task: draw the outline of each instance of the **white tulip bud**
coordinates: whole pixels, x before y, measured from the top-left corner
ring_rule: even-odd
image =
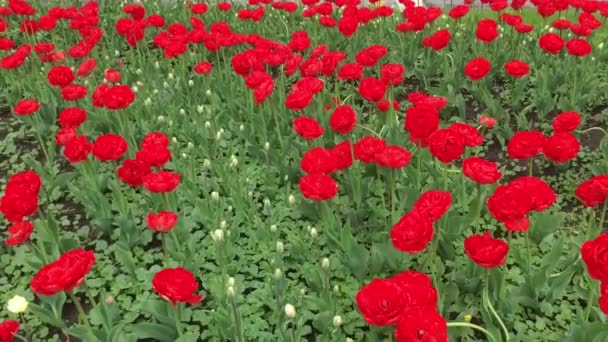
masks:
[[[233,287],[231,286],[229,286],[226,291],[227,296],[230,298],[234,297],[235,295],[235,291]]]
[[[140,75],[144,74],[143,73],[142,69],[138,68],[136,71],[136,74]]]
[[[278,232],[276,231],[278,230],[276,225],[271,225],[270,227],[270,231],[274,233]]]
[[[333,290],[334,292],[338,293],[340,291],[340,287],[338,285],[334,285]]]
[[[295,318],[296,314],[296,311],[294,306],[290,304],[286,304],[284,310],[286,316],[291,319]]]
[[[219,193],[215,191],[213,191],[212,193],[211,191],[211,196],[212,200],[216,200],[215,201],[219,200]]]
[[[324,269],[329,269],[330,267],[330,262],[329,258],[323,258],[321,262],[321,267]]]
[[[192,87],[194,86],[194,81],[193,80],[189,80],[188,83],[189,86]]]
[[[267,152],[268,150],[269,152],[270,146],[269,142],[266,142],[264,146],[264,148]]]
[[[235,278],[233,277],[229,277],[227,283],[228,286],[234,287],[235,285]]]
[[[187,158],[187,154],[185,153],[183,153],[181,154],[182,158],[186,159]]]
[[[163,86],[166,90],[167,89],[170,87],[169,83],[165,81],[164,83],[163,81]]]
[[[312,228],[310,231],[310,234],[312,238],[316,238],[318,236],[318,232],[316,228]]]
[[[216,134],[216,141],[219,141],[222,137],[222,132],[220,131],[219,130]]]
[[[303,296],[305,296],[307,292],[306,288],[302,288],[300,291],[300,295]]]
[[[275,268],[274,274],[275,275],[273,275],[276,280],[278,280],[282,278],[282,273],[281,269],[277,268],[276,270]]]
[[[599,50],[603,49],[604,43],[602,42],[598,45],[598,49],[601,49]]]
[[[178,141],[176,137],[172,137],[172,142],[174,143],[178,143]]]
[[[245,127],[242,123],[239,128],[239,129],[242,133],[245,129]]]
[[[174,78],[174,74],[173,73],[169,73],[168,75],[168,79],[173,80]]]
[[[188,142],[187,145],[187,149],[191,149],[194,148],[194,144],[192,142]]]
[[[223,219],[220,223],[220,228],[222,229],[226,229],[227,225],[227,222],[224,220]]]
[[[268,206],[267,207],[271,205],[271,203],[269,199],[267,198],[265,198],[263,202],[264,206]]]
[[[146,106],[150,106],[152,102],[153,101],[149,98],[146,98],[144,101],[144,105]]]
[[[186,113],[184,109],[180,109],[179,112],[180,115],[185,115]]]
[[[120,52],[117,50],[115,50],[114,54],[116,57],[120,56]]]
[[[290,205],[294,205],[296,201],[295,197],[293,195],[289,195],[288,200],[288,201]]]
[[[284,245],[281,241],[277,241],[276,244],[276,252],[280,254],[282,254],[284,251]]]
[[[173,122],[171,119],[168,123],[169,126],[173,126]]]
[[[346,338],[345,342],[353,342],[355,341],[351,338]]]
[[[163,116],[158,116],[157,119],[157,121],[162,122],[166,121],[165,120],[165,117]]]
[[[134,85],[133,87],[132,85],[132,89],[134,93],[137,93],[139,89],[138,88],[138,87]]]
[[[341,326],[343,322],[341,316],[337,315],[333,317],[333,324],[335,328],[337,328]]]
[[[160,67],[160,65],[158,61],[156,61],[154,65],[155,67],[155,69],[159,69]]]
[[[253,197],[253,192],[251,191],[249,191],[248,194],[249,197]]]
[[[204,125],[206,129],[207,128],[210,128],[211,127],[211,123],[208,121],[206,121]]]
[[[198,110],[196,111],[200,114],[202,114],[204,110],[204,106],[202,105],[198,105],[196,110]]]
[[[159,94],[159,90],[158,89],[154,89],[153,92],[154,95],[158,95]]]
[[[23,297],[18,295],[16,295],[10,299],[7,303],[7,309],[12,313],[19,314],[24,312],[27,308],[28,304],[27,300]]]
[[[213,241],[222,241],[224,237],[224,231],[220,229],[217,229],[212,232],[212,237]]]
[[[203,163],[203,167],[206,169],[208,169],[210,167],[211,163],[209,159],[204,159]]]
[[[205,94],[207,95],[205,96],[210,96],[212,94],[211,90],[207,90]]]

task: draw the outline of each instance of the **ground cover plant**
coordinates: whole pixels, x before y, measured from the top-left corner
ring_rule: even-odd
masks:
[[[608,106],[607,2],[579,0],[495,1],[426,9],[404,0],[399,8],[350,0],[285,2],[251,0],[247,3],[205,2],[32,1],[8,0],[0,5],[0,176],[3,243],[0,247],[0,342],[11,341],[547,341],[605,341],[608,337],[608,234],[604,233],[608,200],[608,148],[605,141]]]

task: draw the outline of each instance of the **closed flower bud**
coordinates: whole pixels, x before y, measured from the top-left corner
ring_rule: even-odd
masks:
[[[263,203],[265,207],[269,207],[271,204],[270,200],[267,198],[265,198],[263,202]]]
[[[338,285],[334,285],[333,290],[335,293],[339,293],[340,291],[340,289]]]
[[[300,295],[302,296],[306,295],[307,291],[306,288],[302,288],[300,291]]]
[[[115,50],[114,54],[116,57],[120,56],[120,52],[117,50]]]
[[[204,159],[203,163],[203,167],[206,169],[208,169],[210,167],[211,163],[209,159]]]
[[[108,304],[113,304],[114,302],[114,298],[112,296],[108,296],[105,298],[105,302]]]
[[[270,143],[268,142],[266,142],[264,146],[264,149],[267,151],[269,151],[270,147]]]
[[[189,80],[188,83],[189,86],[192,87],[194,86],[194,81],[193,80]]]
[[[26,308],[27,308],[28,304],[27,300],[23,297],[18,295],[15,295],[14,297],[10,299],[7,303],[7,309],[12,313],[19,314],[25,312]]]
[[[249,197],[253,197],[253,192],[251,191],[249,191],[248,194]]]
[[[158,116],[157,119],[157,121],[162,122],[166,119],[165,118],[164,116]]]
[[[341,326],[343,322],[341,316],[337,315],[333,317],[333,324],[335,328],[337,328]]]
[[[234,287],[230,286],[229,286],[226,291],[227,296],[230,298],[234,297],[235,293]]]
[[[602,42],[598,45],[598,49],[601,49],[599,50],[603,49],[604,43]]]
[[[286,316],[291,319],[295,318],[296,314],[296,311],[294,306],[290,304],[286,304],[284,310]]]
[[[330,260],[327,258],[323,258],[321,262],[321,267],[324,269],[329,269],[330,267]]]
[[[194,148],[194,144],[192,142],[188,142],[187,145],[187,149],[191,149]]]
[[[178,141],[176,137],[172,137],[172,142],[174,143],[178,143]]]
[[[212,94],[211,90],[207,90],[206,92],[206,96],[210,96]]]
[[[212,236],[213,241],[222,241],[224,237],[224,231],[220,229],[217,229],[213,231],[211,236]]]
[[[154,65],[156,69],[159,69],[160,67],[160,65],[158,61],[156,61]]]
[[[282,254],[284,251],[284,245],[281,241],[277,241],[276,244],[276,252],[280,254]]]
[[[132,86],[132,91],[135,93],[139,92],[138,91],[138,87],[135,85]]]
[[[271,225],[270,227],[270,231],[274,233],[278,232],[277,231],[277,226],[275,225]]]
[[[198,107],[197,105],[197,112],[200,114],[202,114],[204,110],[204,106],[203,105],[199,105]]]
[[[216,138],[215,136],[216,141],[219,141],[222,137],[222,131],[218,131],[216,134]]]
[[[180,115],[185,115],[186,113],[184,109],[180,109],[179,112]]]
[[[212,200],[216,200],[215,201],[219,200],[219,193],[215,191],[213,191],[212,193],[211,191],[211,196]]]
[[[183,153],[181,154],[182,158],[186,159],[187,158],[187,154],[185,153]]]
[[[289,195],[288,200],[288,201],[290,205],[294,205],[296,201],[295,197],[293,195]]]
[[[275,268],[274,274],[275,275],[273,275],[276,280],[278,280],[282,278],[282,273],[281,269],[277,268],[276,270]]]
[[[173,80],[174,78],[174,74],[173,73],[169,73],[168,75],[168,79]]]
[[[227,225],[227,222],[224,220],[220,222],[220,228],[222,229],[226,229]]]
[[[208,121],[206,121],[204,125],[206,129],[207,128],[210,128],[211,127],[211,123]]]
[[[163,81],[163,88],[168,89],[170,87],[169,83],[165,81],[164,83]]]
[[[242,133],[245,129],[245,127],[242,123],[239,128],[239,129]]]
[[[310,234],[312,238],[316,238],[318,236],[318,232],[316,228],[312,228],[310,232]]]
[[[144,101],[144,105],[149,106],[151,105],[152,101],[150,98],[146,98]]]

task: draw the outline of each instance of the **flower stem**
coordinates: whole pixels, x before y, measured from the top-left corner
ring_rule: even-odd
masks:
[[[90,324],[87,316],[78,298],[70,291],[66,291],[66,292],[71,299],[75,306],[79,314],[80,320],[83,321],[87,328],[88,332],[91,336],[91,341],[95,341],[97,340]]]
[[[236,341],[239,342],[244,342],[245,340],[243,335],[241,319],[236,302],[235,298],[236,297],[232,296],[230,298],[230,302],[234,317],[235,322],[236,336]]]
[[[448,328],[451,327],[464,327],[474,329],[482,332],[487,335],[489,340],[492,341],[497,341],[495,336],[489,332],[489,331],[478,325],[470,323],[462,322],[448,322],[447,324]]]
[[[529,176],[533,176],[533,172],[534,162],[533,158],[530,158],[528,162],[528,166]]]
[[[174,307],[175,311],[175,321],[176,329],[178,337],[180,337],[183,335],[181,327],[180,316],[180,310],[179,303],[176,303]]]
[[[505,335],[505,341],[509,342],[510,336],[509,332],[504,323],[493,307],[489,298],[489,270],[485,269],[484,279],[483,300],[492,314],[496,319],[501,327]]]

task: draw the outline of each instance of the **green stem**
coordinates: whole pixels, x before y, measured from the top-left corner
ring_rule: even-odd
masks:
[[[245,341],[243,333],[242,326],[241,317],[238,311],[238,309],[234,295],[230,297],[230,302],[234,317],[235,323],[236,334],[236,338],[237,342],[243,342]]]
[[[71,299],[75,306],[79,314],[80,320],[83,321],[87,328],[88,332],[91,336],[93,339],[90,341],[97,341],[98,339],[96,338],[88,319],[86,314],[78,298],[70,291],[66,291],[66,292]]]
[[[92,293],[90,289],[86,284],[86,282],[83,282],[82,287],[83,287],[88,298],[91,304],[91,305],[96,306],[97,304]]]
[[[484,333],[488,338],[491,341],[497,341],[495,336],[481,326],[470,323],[462,322],[448,322],[447,324],[448,328],[451,327],[464,327],[474,329]]]
[[[598,224],[598,228],[601,230],[605,222],[608,206],[608,200],[605,200],[603,206]]]
[[[395,202],[396,196],[395,192],[396,186],[395,172],[394,170],[389,168],[388,171],[389,175],[390,187],[390,206],[391,212],[390,216],[393,222],[395,221]]]
[[[47,163],[51,161],[48,154],[46,146],[42,137],[37,117],[32,117],[31,121],[34,127],[36,137],[39,143],[47,162]]]
[[[504,323],[493,307],[489,298],[489,281],[488,277],[489,275],[489,271],[490,270],[486,269],[484,275],[484,283],[483,296],[483,300],[492,314],[494,316],[501,327],[505,335],[505,341],[509,342],[510,336],[509,332]]]
[[[534,162],[533,158],[530,158],[528,162],[528,166],[529,176],[533,176],[533,167],[534,165],[533,160]]]
[[[531,247],[529,237],[527,233],[525,234],[525,238],[527,253],[527,263],[529,276],[530,275],[532,271],[532,267],[531,260],[532,260],[531,253]]]
[[[291,327],[291,342],[293,342],[297,341],[296,336],[296,324],[295,320],[292,320]]]
[[[182,336],[183,335],[181,326],[180,317],[180,310],[179,303],[176,303],[174,307],[175,311],[175,321],[178,338]]]
[[[585,311],[584,322],[588,322],[589,320],[590,314],[595,302],[596,298],[596,291],[592,288],[588,298],[587,307]]]

